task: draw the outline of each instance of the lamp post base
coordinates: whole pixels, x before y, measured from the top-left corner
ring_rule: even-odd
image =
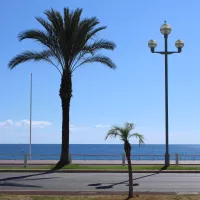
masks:
[[[166,153],[165,156],[165,167],[169,167],[170,163],[170,154]]]

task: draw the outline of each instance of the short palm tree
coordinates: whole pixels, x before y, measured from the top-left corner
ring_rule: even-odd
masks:
[[[111,59],[99,53],[100,50],[114,50],[116,46],[113,42],[95,37],[99,31],[106,29],[106,26],[98,26],[100,21],[95,17],[81,19],[82,9],[77,9],[71,12],[68,8],[64,8],[64,13],[63,17],[58,11],[52,9],[44,12],[48,20],[36,16],[36,20],[43,26],[44,30],[36,29],[27,30],[19,34],[19,40],[21,41],[25,39],[32,39],[42,45],[43,50],[39,51],[26,51],[19,54],[12,59],[9,63],[9,68],[12,69],[18,65],[27,61],[45,61],[53,65],[57,69],[61,76],[61,82],[59,94],[62,104],[62,143],[60,160],[58,164],[62,166],[69,163],[68,152],[69,154],[69,121],[70,103],[72,95],[72,75],[76,69],[86,64],[93,63],[100,63],[105,65],[112,69],[117,68]]]
[[[125,123],[124,127],[122,127],[114,125],[108,132],[105,138],[106,139],[109,137],[113,138],[118,137],[124,142],[124,148],[126,156],[128,163],[129,181],[129,196],[127,197],[132,198],[133,196],[133,182],[132,173],[131,156],[131,145],[129,141],[129,140],[131,137],[135,137],[138,139],[139,143],[139,145],[143,143],[144,143],[144,136],[138,133],[131,133],[131,129],[132,131],[134,128],[134,124],[132,123]]]

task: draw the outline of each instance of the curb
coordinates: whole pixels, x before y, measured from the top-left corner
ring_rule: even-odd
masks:
[[[59,191],[58,190],[52,191],[47,190],[42,191],[28,190],[2,190],[1,192],[0,190],[0,194],[7,194],[12,195],[10,194],[17,195],[50,195],[48,196],[55,195],[53,196],[60,195],[58,196],[63,195],[61,196],[68,195],[72,196],[89,195],[115,195],[113,196],[122,195],[127,195],[127,191],[104,191],[100,192],[96,191]],[[177,193],[175,192],[153,192],[145,191],[143,192],[133,192],[134,195],[177,195]]]
[[[122,170],[57,170],[59,171],[53,170],[35,170],[24,170],[21,169],[17,170],[0,170],[0,173],[7,172],[26,172],[30,173],[31,172],[36,173],[40,172],[49,173],[128,173],[128,171]],[[200,173],[200,170],[161,170],[163,171],[155,170],[134,170],[131,172],[136,173]]]
[[[41,191],[31,190],[2,190],[1,189],[0,194],[13,195],[36,195],[55,196],[85,196],[90,195],[88,196],[97,195],[102,195],[100,196],[107,195],[111,195],[115,196],[122,195],[127,195],[127,191],[87,191],[67,191],[59,190],[61,191],[55,190],[56,191],[50,190],[52,191],[46,190]],[[133,193],[134,196],[145,195],[185,195],[195,196],[196,195],[200,195],[200,192],[159,192],[145,191],[141,192],[137,191],[139,192],[133,192]]]

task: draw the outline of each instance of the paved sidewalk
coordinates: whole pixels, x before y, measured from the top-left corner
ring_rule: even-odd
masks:
[[[122,165],[122,161],[120,160],[74,160],[73,159],[72,164],[89,165]],[[164,165],[164,160],[132,160],[132,164],[139,165]],[[50,165],[55,164],[59,161],[57,160],[28,160],[28,165]],[[16,165],[22,165],[24,164],[24,160],[0,160],[0,166]],[[187,160],[183,161],[179,161],[179,164],[182,165],[200,165],[200,160],[196,161],[198,160],[191,161],[193,160]],[[171,161],[170,163],[175,165],[175,161]],[[127,162],[126,163],[127,165]]]
[[[0,173],[0,192],[9,191],[27,191],[28,194],[30,190],[33,191],[43,191],[50,192],[48,191],[89,192],[117,192],[128,192],[128,173],[124,174],[114,173],[89,173],[78,173],[74,174],[70,173],[14,173],[10,172],[8,173]],[[196,174],[176,173],[172,174],[158,173],[160,174],[152,173],[147,174],[145,173],[137,173],[133,175],[134,192],[156,192],[191,193],[200,193],[200,174]]]

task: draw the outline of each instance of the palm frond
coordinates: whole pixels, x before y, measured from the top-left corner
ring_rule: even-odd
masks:
[[[48,45],[49,41],[49,36],[42,31],[41,30],[33,29],[29,29],[31,30],[27,30],[22,32],[18,35],[19,40],[21,41],[25,39],[33,39],[37,41],[38,41],[44,45]]]
[[[108,137],[115,138],[117,136],[121,137],[122,128],[118,126],[114,125],[108,132],[105,138],[106,140]]]
[[[63,73],[64,72],[60,70],[58,64],[56,65],[54,62],[54,60],[53,62],[51,58],[46,58],[45,61],[49,62],[51,64],[58,70],[62,77]]]
[[[44,19],[40,17],[36,17],[36,20],[45,28],[49,35],[52,35],[54,30],[52,25],[46,20],[44,20]]]
[[[72,36],[75,36],[76,35],[76,31],[77,31],[79,25],[80,19],[82,12],[83,9],[77,8],[74,12],[71,19],[71,24]]]
[[[113,125],[112,128],[113,129],[121,133],[123,133],[124,130],[123,127],[121,127],[117,125]]]
[[[69,8],[64,8],[64,18],[65,30],[69,29],[71,21]]]
[[[107,26],[104,26],[94,29],[87,34],[86,42],[87,40],[88,42],[88,40],[93,38],[94,37],[95,37],[98,32],[107,28]]]
[[[26,51],[20,54],[19,54],[12,59],[9,63],[8,65],[10,69],[12,69],[18,65],[19,64],[23,63],[27,61],[33,60],[34,61],[39,61],[49,59],[52,55],[50,51],[49,50],[45,50],[41,52],[36,52]]]
[[[49,62],[57,68],[62,75],[63,71],[69,70],[73,71],[79,67],[85,64],[97,62],[105,65],[113,69],[117,68],[111,59],[105,56],[101,55],[95,55],[100,49],[113,50],[116,46],[114,43],[103,39],[95,40],[93,38],[98,32],[106,28],[106,26],[98,27],[99,21],[96,17],[86,18],[81,20],[82,9],[77,9],[74,11],[70,11],[69,8],[64,8],[64,14],[63,16],[57,11],[53,9],[48,10],[43,13],[47,16],[47,20],[40,17],[36,17],[36,20],[43,26],[44,30],[33,29],[24,31],[19,34],[19,40],[30,39],[38,42],[44,46],[45,50],[41,52],[35,52],[27,51],[14,57],[9,64],[10,69],[14,68],[18,64],[31,60],[37,61],[42,60]],[[59,69],[57,62],[62,68],[62,70]],[[50,52],[49,57],[47,53],[47,52]]]
[[[93,30],[94,27],[100,23],[98,19],[96,17],[92,17],[90,18],[86,18],[82,20],[79,24],[79,32],[83,31],[84,33],[84,30],[87,30],[87,33]]]
[[[60,36],[60,34],[62,34],[64,29],[62,17],[59,12],[54,10],[55,9],[50,9],[52,10],[48,10],[43,13],[47,16],[48,19],[51,23],[55,31],[56,36],[59,38]]]
[[[78,62],[79,64],[88,53],[91,53],[86,50],[84,50],[80,51],[77,55],[77,56],[74,57],[73,60],[70,61],[72,62],[70,66],[71,66],[70,69],[73,74],[73,72],[77,67],[78,69]]]
[[[68,39],[69,37],[68,43],[70,44],[69,46],[71,50],[70,59],[69,65],[71,65],[73,62],[76,56],[80,50],[81,44],[82,43],[77,43],[78,37],[78,31],[77,31],[79,27],[80,19],[82,13],[82,9],[77,8],[71,15],[70,20],[70,29],[65,29],[65,34]],[[70,34],[69,32],[70,30]],[[68,49],[69,51],[69,48]]]
[[[134,123],[130,123],[126,122],[124,125],[124,126],[128,131],[129,129],[129,132],[134,129]]]
[[[73,12],[70,12],[69,8],[64,8],[64,22],[65,36],[67,41],[70,41],[71,37],[71,21]]]
[[[99,24],[99,22],[97,18],[95,17],[91,18],[86,18],[81,21],[80,21],[77,31],[77,35],[75,43],[76,44],[75,46],[80,48],[84,46],[85,44],[86,46],[86,44],[90,38],[89,36],[88,38],[88,34],[92,31],[95,26]]]
[[[50,35],[45,33],[42,31],[35,29],[30,29],[32,30],[28,30],[21,32],[18,36],[19,40],[21,41],[25,39],[32,39],[40,43],[49,49],[54,56],[58,61],[62,67],[63,69],[64,64],[62,60],[62,53],[58,45],[56,37],[54,35]]]
[[[59,12],[53,9],[52,9],[44,12],[44,13],[47,17],[49,21],[50,21],[52,25],[54,30],[54,34],[56,35],[56,40],[59,46],[59,51],[63,58],[66,56],[68,56],[66,49],[67,43],[70,41],[68,41],[66,36],[65,35],[65,24],[63,18]],[[61,59],[59,60],[65,60],[66,62],[66,59],[59,58]]]
[[[139,145],[142,144],[144,144],[144,136],[138,133],[131,134],[130,132],[134,127],[134,123],[125,123],[123,127],[122,127],[115,125],[109,130],[105,138],[106,140],[109,137],[114,138],[118,136],[119,136],[120,140],[121,140],[125,143],[129,143],[129,139],[132,137],[136,137],[138,139],[139,143]]]
[[[114,138],[118,136],[119,136],[120,140],[124,141],[124,143],[127,139],[127,137],[126,130],[122,127],[116,125],[112,126],[112,127],[108,132],[105,139],[107,139],[109,137]]]
[[[80,46],[80,42],[77,44],[76,45],[77,38],[80,19],[80,17],[82,13],[82,9],[77,8],[74,12],[70,12],[68,8],[65,8],[64,11],[64,17],[65,31],[64,35],[65,37],[65,41],[62,43],[65,43],[64,50],[65,48],[65,56],[69,58],[68,59],[67,65],[70,66],[75,59],[76,56],[81,49]]]
[[[63,48],[65,52],[64,51],[65,58],[68,58],[66,64],[69,65],[70,55],[70,54],[72,50],[72,45],[73,43],[72,38],[72,34],[71,23],[73,15],[74,12],[72,11],[70,12],[69,8],[64,8],[64,41],[65,43],[63,44]]]
[[[84,59],[83,60],[79,65],[75,67],[73,71],[74,71],[79,67],[85,64],[89,64],[90,62],[90,64],[95,62],[103,64],[111,68],[111,69],[115,69],[116,67],[116,66],[112,60],[108,57],[100,55],[96,55],[94,56],[88,57]]]
[[[134,134],[130,134],[129,137],[129,138],[134,137],[136,137],[138,139],[139,143],[139,145],[142,144],[144,144],[144,136],[142,134],[136,133],[132,133]]]
[[[85,45],[83,49],[88,51],[89,52],[93,55],[99,50],[103,49],[110,50],[114,50],[116,46],[115,43],[110,41],[101,39],[102,40],[98,40],[93,43],[89,45]]]
[[[64,30],[64,25],[63,20],[64,22],[62,15],[61,16],[60,12],[56,11],[55,14],[55,16],[54,16],[59,25],[59,27],[62,29],[60,30]]]

